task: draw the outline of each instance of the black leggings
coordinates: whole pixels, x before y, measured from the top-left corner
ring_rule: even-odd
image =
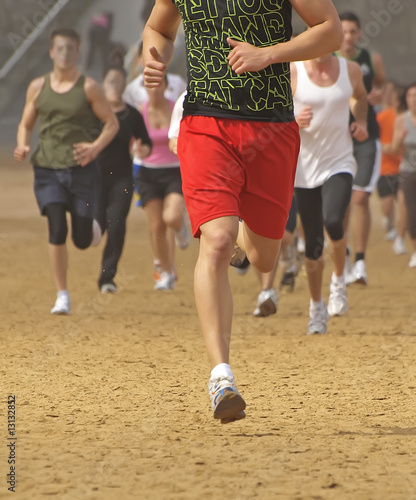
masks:
[[[49,243],[55,245],[63,245],[66,241],[68,230],[66,215],[66,206],[62,203],[50,203],[44,209],[44,213],[47,217],[49,230]],[[93,238],[92,225],[93,219],[79,216],[71,213],[71,221],[72,239],[75,246],[81,249],[85,249],[89,247]]]
[[[409,234],[412,239],[416,239],[416,172],[412,173],[400,173],[400,186],[404,194],[405,204],[407,209],[408,229]]]
[[[350,202],[352,189],[352,175],[347,173],[341,173],[332,176],[325,182],[323,186],[311,189],[297,188],[295,190],[297,206],[305,233],[305,255],[308,259],[317,260],[322,256],[324,244],[324,226],[331,240],[338,241],[342,239],[344,235],[344,220],[347,209]]]
[[[124,244],[126,228],[126,219],[130,210],[131,202],[134,191],[134,184],[132,174],[128,174],[118,178],[107,175],[102,175],[98,207],[98,213],[97,218],[103,230],[107,230],[108,234],[106,245],[103,254],[101,272],[99,280],[99,285],[107,283],[115,277],[119,260],[121,256]]]

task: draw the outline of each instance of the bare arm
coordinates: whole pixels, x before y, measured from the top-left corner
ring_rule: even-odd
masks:
[[[368,138],[367,123],[367,116],[368,108],[367,93],[365,88],[361,69],[357,63],[348,61],[348,72],[350,81],[353,89],[353,93],[350,102],[350,108],[355,120],[351,125],[352,136],[357,140],[362,142]]]
[[[244,42],[238,42],[229,38],[227,40],[233,48],[228,58],[231,67],[238,75],[247,71],[258,71],[274,63],[309,60],[334,51],[340,48],[343,38],[343,29],[336,10],[331,0],[290,0],[293,7],[310,28],[290,41],[267,47],[256,47]]]
[[[395,155],[402,155],[404,151],[404,141],[406,136],[408,132],[406,128],[405,118],[406,114],[404,113],[396,117],[394,128],[393,138],[391,146],[391,153]]]
[[[306,106],[300,110],[296,110],[295,119],[300,129],[306,128],[310,126],[311,121],[313,118],[313,110],[312,106]],[[291,62],[290,66],[291,76],[291,83],[292,95],[295,96],[297,88],[297,69],[295,64]]]
[[[368,100],[370,104],[374,106],[380,104],[382,101],[385,86],[386,82],[386,77],[383,62],[381,56],[377,53],[372,53],[373,64],[375,73],[373,83],[373,87],[371,91],[368,95]]]
[[[86,77],[84,89],[93,111],[96,116],[104,125],[100,135],[92,142],[86,142],[74,144],[74,159],[80,166],[85,166],[95,159],[100,152],[111,142],[119,130],[119,126],[117,118],[111,109],[100,86],[92,79]]]
[[[30,152],[30,147],[33,130],[37,120],[38,114],[36,106],[36,101],[43,87],[45,81],[44,77],[40,77],[31,82],[27,90],[26,101],[21,120],[18,127],[17,134],[17,145],[14,152],[14,158],[18,161],[23,161]]]
[[[172,58],[174,43],[181,18],[178,10],[171,0],[156,0],[155,5],[143,31],[143,55],[145,66],[143,73],[144,75],[145,86],[149,88],[156,87],[160,84],[164,77],[167,65]]]

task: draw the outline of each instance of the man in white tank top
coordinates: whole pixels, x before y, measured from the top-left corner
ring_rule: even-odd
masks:
[[[308,334],[319,333],[326,333],[328,316],[344,315],[348,308],[344,269],[346,253],[346,242],[343,225],[346,211],[350,201],[356,165],[353,154],[352,137],[361,142],[368,137],[366,120],[367,116],[367,97],[360,68],[357,64],[328,54],[320,58],[304,62],[293,63],[291,67],[292,83],[296,119],[300,127],[301,145],[295,182],[295,189],[298,208],[304,229],[306,246],[305,259],[310,295],[310,320],[308,326]],[[322,298],[321,288],[324,262],[322,258],[324,238],[324,227],[329,237],[329,243],[334,263],[334,270],[331,281],[328,308]],[[349,126],[349,113],[350,109],[356,120]]]

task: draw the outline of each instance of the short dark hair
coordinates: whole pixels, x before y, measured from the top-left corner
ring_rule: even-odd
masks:
[[[361,29],[361,25],[360,21],[358,17],[355,13],[351,12],[344,12],[339,15],[341,21],[348,21],[355,22],[358,28]]]
[[[71,28],[57,28],[59,29],[54,29],[51,33],[49,39],[51,48],[53,44],[56,37],[59,36],[63,37],[68,38],[74,41],[79,45],[81,42],[81,38],[78,32]]]

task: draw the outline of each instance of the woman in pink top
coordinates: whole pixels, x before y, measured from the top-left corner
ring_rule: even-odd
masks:
[[[160,263],[160,273],[155,273],[155,290],[168,290],[174,288],[175,281],[173,233],[176,245],[183,249],[189,245],[190,236],[185,223],[186,211],[182,191],[182,183],[178,159],[169,149],[169,141],[168,134],[171,116],[174,103],[164,97],[167,81],[165,84],[153,89],[148,90],[149,100],[143,105],[142,113],[148,132],[153,144],[152,154],[144,160],[137,176],[137,184],[140,195],[141,204],[146,211],[149,227],[151,243],[155,259]]]

